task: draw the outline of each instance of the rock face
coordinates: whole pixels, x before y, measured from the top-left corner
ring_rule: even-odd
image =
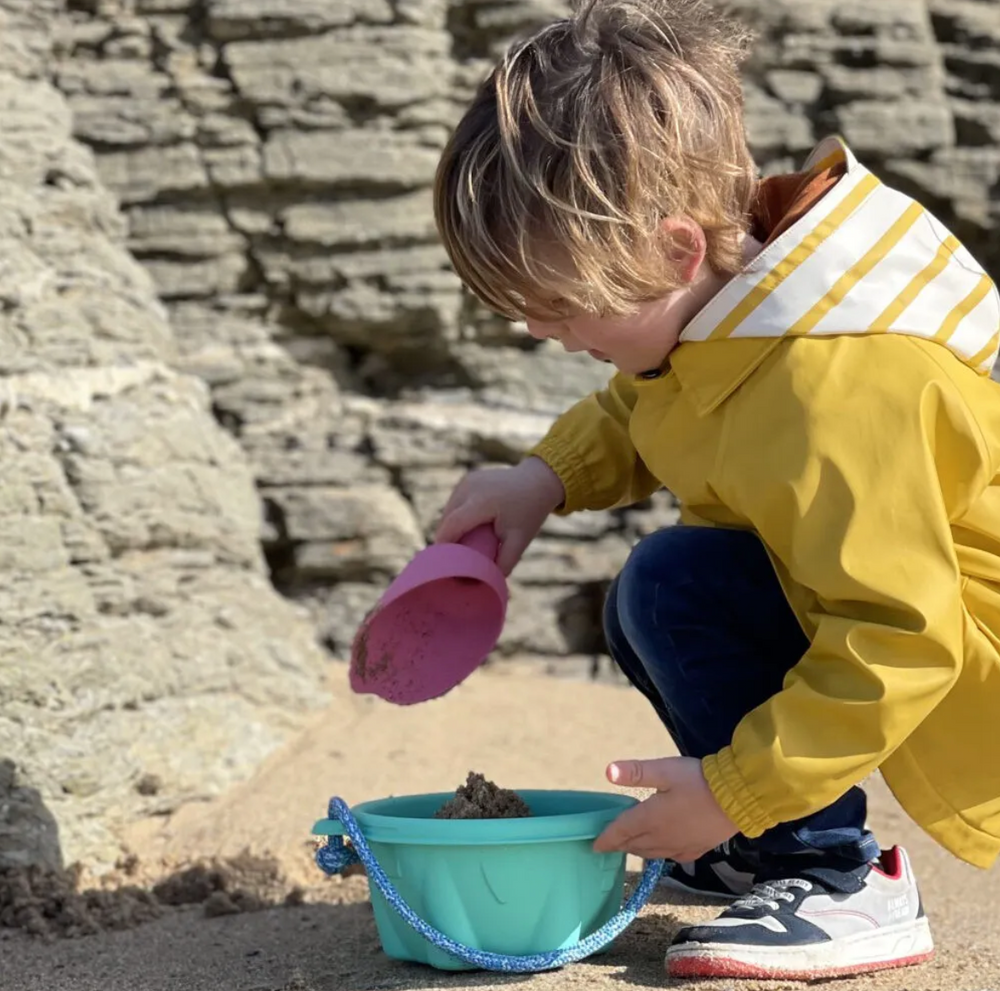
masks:
[[[62,6],[47,0],[0,0],[0,453],[0,569],[0,754],[18,767],[0,762],[0,866],[33,862],[53,865],[62,855],[100,865],[117,857],[116,826],[139,814],[168,810],[183,799],[211,794],[248,774],[322,696],[323,657],[302,612],[273,592],[259,544],[260,509],[246,455],[212,416],[210,391],[201,378],[178,370],[178,346],[149,276],[126,251],[127,224],[96,174],[92,153],[72,138],[72,116],[64,96],[49,82],[51,31]]]
[[[451,485],[469,465],[514,462],[562,408],[605,380],[606,370],[535,345],[464,298],[434,235],[429,188],[438,154],[472,87],[511,34],[564,12],[560,0],[78,0],[63,23],[54,78],[73,110],[75,135],[94,149],[100,175],[124,205],[129,247],[151,275],[171,317],[178,347],[174,367],[207,383],[214,412],[247,453],[265,511],[262,541],[276,586],[309,607],[325,643],[343,655],[356,625],[391,575],[423,540]],[[842,131],[876,172],[925,199],[995,272],[1000,271],[997,183],[1000,179],[1000,3],[996,0],[883,0],[868,4],[829,0],[744,0],[740,8],[757,26],[761,44],[746,79],[749,135],[764,172],[792,168],[824,133]],[[558,656],[603,651],[596,610],[606,583],[642,531],[675,518],[666,495],[648,509],[552,523],[517,573],[503,651]]]
[[[514,463],[559,411],[606,379],[604,366],[558,354],[487,314],[463,295],[434,234],[429,190],[438,154],[473,87],[511,34],[564,12],[559,0],[0,0],[0,239],[0,464],[0,555],[6,570],[0,608],[0,754],[13,757],[59,818],[67,857],[109,855],[117,820],[223,786],[265,753],[319,692],[317,636],[339,657],[379,591],[424,540],[450,487],[470,465]],[[1000,0],[738,0],[761,39],[746,79],[750,142],[765,173],[794,167],[819,137],[840,130],[875,172],[920,197],[1000,276]],[[639,536],[677,517],[665,493],[645,507],[551,522],[517,571],[502,652],[540,654],[558,671],[606,671],[599,620],[602,591]]]

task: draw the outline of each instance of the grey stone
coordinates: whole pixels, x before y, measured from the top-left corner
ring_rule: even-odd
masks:
[[[57,822],[36,789],[19,785],[15,766],[12,761],[4,759],[0,761],[0,870],[36,866],[55,871],[63,869],[63,862]]]
[[[466,472],[462,467],[407,467],[400,472],[400,483],[414,510],[418,523],[426,537],[431,537],[447,500],[454,488]]]
[[[247,258],[243,252],[236,252],[205,260],[187,259],[176,260],[155,258],[148,255],[140,255],[147,271],[153,280],[160,298],[164,300],[201,298],[208,298],[220,293],[235,292],[242,283],[247,271]]]
[[[568,14],[571,6],[563,0],[474,0],[460,5],[459,9],[464,16],[456,33],[456,40],[464,50],[496,57],[505,48],[510,38]]]
[[[608,580],[584,584],[523,585],[515,579],[510,584],[510,601],[505,628],[498,646],[498,654],[509,656],[528,654],[556,656],[583,654],[593,657],[607,652],[602,626],[603,609]]]
[[[837,115],[844,136],[858,155],[892,149],[893,153],[926,151],[951,146],[955,143],[954,125],[952,115],[943,103],[911,101],[888,105],[882,102],[857,100],[839,109]]]
[[[75,135],[81,140],[107,147],[119,146],[129,148],[148,144],[161,145],[192,139],[196,133],[196,123],[184,111],[179,101],[167,97],[162,93],[150,94],[148,98],[141,99],[128,94],[111,97],[87,92],[72,99]],[[169,84],[169,80],[164,80],[164,91]]]
[[[575,594],[576,588],[572,585],[526,587],[514,581],[510,587],[510,597],[505,625],[498,647],[500,653],[508,655],[531,654],[557,656],[566,654],[570,648],[560,624],[561,605]]]
[[[610,533],[598,539],[583,542],[540,536],[531,544],[514,572],[516,579],[524,585],[570,584],[575,583],[584,584],[603,581],[620,571],[631,549],[630,543],[621,535]]]
[[[303,435],[289,434],[284,442],[281,436],[262,433],[257,440],[248,440],[243,444],[260,486],[329,485],[388,484],[391,480],[390,473],[361,454],[333,446],[332,438],[322,433],[316,432]]]
[[[102,181],[107,184],[125,205],[149,202],[166,193],[189,193],[207,188],[209,184],[202,157],[196,146],[190,143],[184,143],[166,147],[143,147],[133,150],[106,152],[97,160]]]
[[[616,513],[609,511],[593,511],[585,513],[577,513],[567,516],[551,515],[544,523],[541,531],[541,535],[566,539],[583,540],[597,538],[608,532],[617,529]],[[644,521],[650,513],[637,511],[635,516]]]
[[[798,70],[776,69],[766,73],[767,86],[771,93],[786,104],[807,105],[814,104],[824,89],[824,80],[820,75],[814,72]]]
[[[223,53],[236,87],[245,98],[260,106],[305,108],[317,100],[329,100],[345,104],[363,100],[369,113],[375,110],[392,112],[414,103],[445,97],[450,91],[449,37],[444,31],[398,26],[390,28],[359,27],[317,36],[277,41],[234,43],[226,46]]]
[[[376,456],[381,463],[394,467],[444,467],[456,463],[472,463],[504,455],[503,460],[517,460],[544,435],[552,418],[544,414],[492,409],[471,403],[419,402],[400,403],[389,406],[372,421],[371,436]]]
[[[308,35],[331,28],[347,26],[358,22],[369,23],[390,22],[393,17],[393,9],[387,0],[338,0],[334,3],[329,0],[207,0],[208,29],[212,37],[223,42],[246,37],[280,37],[288,35]]]
[[[232,147],[210,148],[204,150],[203,159],[207,175],[212,185],[218,189],[229,191],[248,187],[257,188],[264,179],[264,169],[262,153],[257,144],[243,144]]]
[[[869,69],[836,65],[822,67],[822,78],[825,82],[827,98],[830,102],[839,104],[857,100],[862,101],[882,100],[893,101],[914,98],[926,101],[928,93],[940,93],[944,80],[941,68],[935,65],[904,69],[881,66]],[[943,106],[943,99],[935,102]]]
[[[279,131],[269,135],[263,154],[264,177],[274,183],[293,182],[301,186],[381,188],[403,190],[427,184],[432,180],[439,156],[438,149],[421,146],[407,133],[356,128],[329,132],[302,133],[291,131]]]
[[[129,213],[129,248],[136,255],[147,253],[155,255],[203,259],[232,252],[245,252],[246,240],[232,229],[221,210],[195,209],[187,210],[174,207],[150,206],[136,208]]]
[[[430,242],[435,235],[429,190],[421,191],[375,200],[350,200],[333,203],[307,202],[292,205],[281,213],[279,220],[283,234],[293,242],[319,245],[325,248],[346,248],[361,249],[381,244],[387,246],[410,241]]]
[[[934,153],[925,161],[892,158],[885,163],[885,170],[891,175],[899,176],[951,204],[956,215],[973,226],[987,230],[991,229],[1000,215],[995,198],[988,195],[985,191],[1000,178],[1000,151],[989,148],[947,148]],[[994,241],[986,241],[976,255],[987,268],[996,271],[1000,261],[1000,244]]]
[[[328,540],[343,541],[378,535],[383,528],[416,547],[420,539],[409,507],[397,492],[387,487],[367,487],[350,490],[339,487],[312,486],[304,489],[269,489],[267,495],[281,509],[289,539],[296,542]]]
[[[629,535],[637,539],[655,532],[678,524],[680,520],[680,508],[674,496],[664,489],[653,495],[644,505],[619,511]]]
[[[448,12],[451,5],[449,0],[394,0],[393,4],[396,17],[404,23],[444,29]]]
[[[136,11],[140,14],[149,14],[178,13],[190,12],[197,5],[197,0],[136,0]]]
[[[749,143],[755,153],[770,153],[777,149],[800,151],[808,149],[815,143],[815,135],[808,119],[788,108],[784,103],[769,96],[762,90],[749,84],[745,88],[747,130]]]
[[[483,402],[507,409],[524,409],[556,415],[591,393],[606,386],[614,370],[611,366],[595,361],[585,354],[567,355],[557,343],[550,341],[530,350],[508,347],[485,347],[472,344],[457,344],[451,350],[474,383]],[[527,339],[527,332],[522,330],[522,342]]]
[[[280,535],[294,548],[296,570],[304,578],[324,577],[335,580],[362,580],[398,572],[424,543],[411,508],[398,492],[387,486],[354,486],[347,488],[311,485],[307,487],[266,489],[264,498],[275,507]]]
[[[358,629],[367,615],[377,604],[384,591],[383,584],[342,582],[337,584],[312,608],[317,617],[317,624],[324,641],[338,658],[349,659],[351,645]]]

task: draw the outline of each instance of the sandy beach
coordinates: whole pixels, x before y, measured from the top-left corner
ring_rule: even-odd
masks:
[[[404,710],[347,694],[342,667],[333,669],[338,698],[297,740],[270,759],[253,779],[214,802],[185,807],[169,818],[137,822],[128,841],[147,870],[172,870],[207,857],[232,857],[246,850],[275,860],[289,880],[306,888],[304,903],[208,918],[201,904],[169,910],[156,920],[127,930],[46,942],[13,930],[0,930],[0,988],[7,991],[377,991],[431,988],[463,989],[515,985],[530,991],[671,987],[731,991],[733,982],[667,981],[661,959],[673,931],[690,920],[710,917],[718,908],[660,892],[608,955],[555,972],[513,978],[484,973],[449,974],[392,961],[381,954],[363,876],[328,880],[312,865],[309,829],[334,793],[351,803],[396,794],[449,790],[462,781],[470,768],[482,771],[502,785],[518,788],[603,788],[602,768],[609,759],[662,755],[668,751],[666,736],[637,693],[623,687],[541,677],[514,666],[484,670],[442,700]],[[955,861],[908,822],[878,778],[869,782],[873,823],[883,844],[904,843],[914,858],[939,950],[932,964],[838,983],[838,988],[889,991],[979,991],[1000,988],[1000,873],[979,871]],[[777,983],[750,983],[745,989],[795,986]]]

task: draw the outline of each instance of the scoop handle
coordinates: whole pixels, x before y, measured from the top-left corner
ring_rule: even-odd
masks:
[[[490,560],[495,562],[499,548],[499,541],[495,533],[492,523],[487,523],[479,526],[470,531],[462,537],[459,543],[482,554]]]

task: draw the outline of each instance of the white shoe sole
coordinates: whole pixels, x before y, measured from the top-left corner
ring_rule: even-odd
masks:
[[[704,944],[684,944],[668,949],[665,964],[670,977],[710,977],[803,980],[851,975],[871,971],[914,965],[932,959],[934,948],[927,918],[807,946],[770,947],[747,945]]]

